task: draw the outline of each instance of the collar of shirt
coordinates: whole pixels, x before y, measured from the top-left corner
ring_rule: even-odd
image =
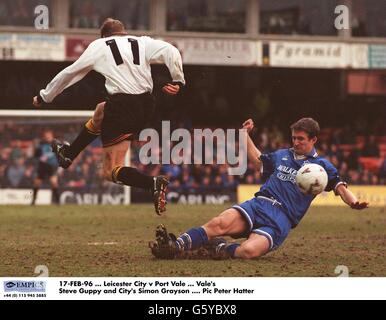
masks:
[[[290,148],[290,150],[292,153],[295,160],[302,160],[308,158],[317,158],[318,156],[318,154],[315,148],[312,149],[311,152],[305,155],[296,155],[293,148]]]

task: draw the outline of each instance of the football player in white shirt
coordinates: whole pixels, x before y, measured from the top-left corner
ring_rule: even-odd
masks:
[[[181,55],[175,47],[168,43],[145,36],[139,37],[128,35],[123,24],[119,20],[107,19],[101,27],[101,38],[92,42],[77,61],[59,73],[33,100],[34,106],[38,107],[45,103],[49,103],[64,90],[79,81],[89,72],[93,70],[103,75],[106,80],[105,85],[108,95],[105,102],[100,103],[96,108],[93,118],[88,121],[80,134],[71,145],[66,144],[56,141],[53,145],[53,150],[57,155],[60,166],[67,168],[81,151],[100,134],[103,145],[103,165],[104,175],[107,180],[120,184],[151,190],[153,196],[156,213],[160,214],[166,210],[166,190],[168,183],[167,178],[162,176],[152,177],[139,172],[136,168],[124,166],[124,159],[129,146],[129,140],[134,139],[137,134],[148,125],[153,115],[155,107],[154,98],[152,94],[153,88],[150,63],[165,63],[174,81],[162,87],[165,94],[176,95],[185,83]]]

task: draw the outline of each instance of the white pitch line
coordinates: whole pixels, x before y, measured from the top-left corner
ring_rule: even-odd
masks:
[[[93,243],[88,243],[89,246],[93,246],[108,245],[118,245],[118,242],[91,242]]]

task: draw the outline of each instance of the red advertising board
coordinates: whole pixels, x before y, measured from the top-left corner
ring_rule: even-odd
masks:
[[[66,40],[66,60],[74,60],[78,59],[91,42],[95,40],[97,38],[93,37],[86,38],[84,37],[67,37]]]

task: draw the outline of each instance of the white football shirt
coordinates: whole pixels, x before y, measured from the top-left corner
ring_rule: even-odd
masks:
[[[106,38],[101,38],[93,41],[79,58],[79,59],[59,73],[40,93],[43,100],[48,103],[52,102],[57,95],[67,88],[84,78],[89,71],[94,70],[103,75],[106,79],[105,85],[108,93],[112,95],[120,93],[127,94],[140,94],[153,91],[153,84],[150,63],[163,63],[167,66],[174,81],[185,84],[181,55],[177,48],[164,41],[156,40],[146,36],[137,37],[133,36],[114,36]]]

